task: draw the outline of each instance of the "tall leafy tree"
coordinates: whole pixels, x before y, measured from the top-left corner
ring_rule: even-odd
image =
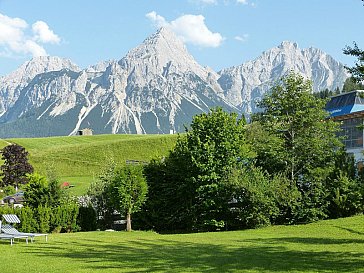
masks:
[[[362,82],[364,79],[364,50],[361,50],[356,43],[357,42],[354,42],[352,47],[348,46],[347,46],[343,49],[344,54],[353,56],[357,58],[357,60],[354,67],[346,67],[348,71],[352,74],[353,78],[358,82]]]
[[[6,186],[11,185],[16,187],[20,184],[25,184],[29,181],[26,175],[32,173],[33,169],[32,165],[28,161],[28,153],[25,148],[17,144],[12,144],[5,147],[1,150],[2,158],[4,161],[3,165],[0,168],[2,172],[2,186]]]
[[[298,216],[302,221],[313,220],[324,217],[324,212],[327,205],[323,200],[325,196],[325,182],[328,175],[334,167],[336,153],[342,145],[338,138],[336,137],[336,133],[339,129],[339,124],[328,119],[328,114],[324,108],[327,101],[316,97],[312,93],[311,82],[298,74],[291,72],[284,77],[272,88],[271,93],[262,100],[259,105],[264,111],[254,116],[252,120],[260,122],[269,135],[279,139],[274,141],[280,146],[276,151],[275,156],[277,169],[272,170],[271,166],[266,166],[273,160],[267,161],[262,160],[260,163],[264,167],[274,173],[278,173],[283,172],[293,185],[294,184],[301,193],[302,207],[299,211],[301,215]],[[271,150],[268,144],[267,146],[260,150],[261,157],[264,157],[264,153]]]
[[[217,107],[206,113],[195,116],[190,127],[185,134],[179,136],[175,147],[163,161],[155,161],[146,168],[148,181],[150,188],[150,194],[147,207],[149,211],[153,212],[154,218],[149,220],[154,223],[163,219],[164,226],[155,227],[157,229],[176,229],[180,228],[190,230],[212,230],[223,227],[225,224],[228,212],[229,191],[224,182],[232,170],[250,162],[254,155],[245,139],[245,127],[246,123],[244,118],[239,118],[236,113],[228,113]]]
[[[110,187],[111,196],[114,202],[115,206],[121,213],[125,213],[127,222],[126,231],[132,231],[131,220],[131,215],[134,213],[139,211],[146,200],[148,189],[147,183],[145,178],[143,174],[143,168],[140,166],[128,165],[122,168],[117,169],[111,181]]]
[[[265,97],[258,105],[263,108],[263,112],[258,114],[253,117],[253,121],[259,121],[268,132],[281,140],[282,149],[280,149],[278,159],[285,168],[288,177],[293,181],[299,181],[302,176],[308,173],[312,168],[329,166],[334,163],[332,155],[336,153],[337,148],[343,146],[335,134],[339,129],[339,124],[327,119],[329,115],[325,110],[326,100],[315,97],[312,93],[312,89],[311,82],[298,74],[290,72],[287,76],[283,77],[272,89],[270,94]]]

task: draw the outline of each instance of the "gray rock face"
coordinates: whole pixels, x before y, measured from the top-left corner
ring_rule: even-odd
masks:
[[[337,87],[341,89],[346,78],[349,76],[343,65],[322,51],[315,48],[299,49],[296,43],[284,41],[277,47],[264,52],[257,59],[248,62],[241,65],[225,69],[219,72],[220,77],[218,81],[220,85],[223,89],[226,100],[240,108],[245,112],[253,112],[257,111],[256,102],[262,98],[274,82],[291,70],[299,73],[306,78],[312,80],[313,84],[313,90],[316,92],[326,89],[333,90]]]
[[[25,63],[16,70],[8,75],[0,78],[0,116],[4,115],[7,110],[12,107],[17,100],[20,94],[22,89],[27,86],[34,77],[39,74],[44,73],[51,71],[55,71],[67,68],[74,71],[79,71],[80,69],[74,64],[70,60],[64,59],[58,57],[44,56],[40,56],[42,57],[37,57]]]
[[[342,65],[323,52],[317,49],[299,50],[296,44],[285,42],[277,48],[271,49],[255,60],[236,67],[225,69],[218,73],[208,68],[200,66],[188,52],[183,44],[170,30],[163,28],[144,41],[141,45],[131,50],[125,57],[118,61],[105,61],[82,70],[69,61],[56,57],[43,57],[31,60],[9,75],[0,78],[0,137],[28,137],[58,135],[73,135],[81,128],[90,127],[97,133],[166,133],[184,130],[184,125],[189,124],[195,114],[208,111],[212,107],[221,106],[226,110],[240,113],[256,111],[255,100],[260,99],[269,88],[272,82],[285,74],[288,70],[293,69],[313,80],[315,90],[330,89],[341,87],[347,75]]]

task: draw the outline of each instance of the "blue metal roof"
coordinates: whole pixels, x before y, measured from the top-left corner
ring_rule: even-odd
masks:
[[[350,92],[341,94],[333,97],[332,96],[329,102],[328,102],[326,106],[326,110],[329,112],[331,117],[335,117],[347,115],[352,113],[364,111],[364,91],[362,90],[355,90]]]

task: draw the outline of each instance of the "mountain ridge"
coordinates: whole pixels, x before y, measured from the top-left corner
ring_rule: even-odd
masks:
[[[285,41],[278,46],[264,52],[254,60],[216,72],[210,68],[201,66],[187,50],[182,41],[169,29],[163,27],[143,41],[140,45],[132,49],[120,60],[102,61],[85,69],[81,69],[68,60],[57,57],[46,57],[29,61],[13,73],[0,78],[0,118],[0,137],[29,136],[73,135],[82,127],[91,127],[95,133],[135,133],[139,134],[180,132],[189,124],[195,114],[208,111],[212,107],[220,106],[229,111],[248,114],[257,111],[255,102],[264,96],[272,82],[282,76],[291,69],[313,79],[315,88],[328,87],[341,87],[345,79],[348,75],[342,65],[320,49],[299,49],[296,43]],[[28,71],[26,67],[34,67]]]

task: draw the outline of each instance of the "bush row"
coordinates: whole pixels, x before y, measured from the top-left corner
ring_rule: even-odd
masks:
[[[17,208],[6,206],[0,207],[0,215],[7,214],[14,214],[18,216],[21,220],[20,224],[17,224],[17,229],[22,232],[38,232],[42,233],[57,232],[75,232],[83,228],[78,225],[79,208],[77,204],[73,202],[62,204],[60,206],[53,208],[45,206],[40,206],[33,208],[26,206],[21,208],[17,207]]]

